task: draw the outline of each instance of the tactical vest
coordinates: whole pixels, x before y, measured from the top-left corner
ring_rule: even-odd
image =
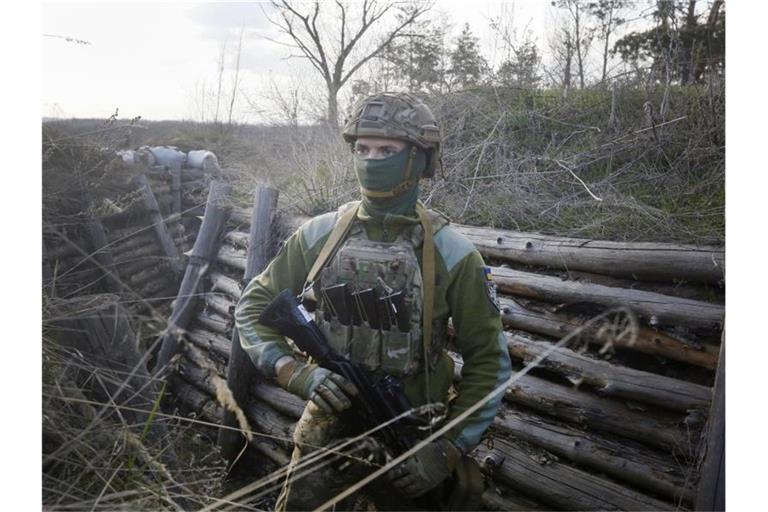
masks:
[[[320,272],[314,284],[314,294],[317,300],[316,320],[334,350],[375,373],[384,373],[398,377],[412,375],[418,372],[424,359],[425,348],[422,339],[422,274],[416,251],[420,251],[424,234],[420,224],[405,226],[394,242],[380,242],[368,240],[363,226],[356,220],[330,260]],[[432,339],[428,347],[430,367],[434,367],[445,345],[446,326],[433,320]],[[430,219],[436,232],[448,222],[438,214],[429,211]]]

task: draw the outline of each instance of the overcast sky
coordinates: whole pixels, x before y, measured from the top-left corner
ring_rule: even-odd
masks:
[[[223,87],[228,91],[233,77],[232,69],[240,29],[244,26],[243,49],[241,55],[241,88],[251,103],[241,96],[236,114],[240,120],[255,122],[263,121],[257,111],[266,108],[271,83],[286,86],[316,78],[307,63],[287,58],[288,50],[263,37],[276,34],[264,15],[265,4],[260,2],[222,3],[68,3],[44,3],[43,10],[43,64],[42,115],[56,117],[108,117],[119,107],[119,118],[130,118],[140,115],[146,119],[196,119],[212,115],[211,101],[202,101],[204,91],[212,92],[217,86],[217,64],[223,47],[226,43],[227,67]],[[480,40],[487,57],[492,57],[494,43],[488,21],[502,12],[513,13],[514,24],[521,33],[527,27],[541,45],[550,9],[548,0],[436,0],[436,10],[453,25],[453,36],[458,35],[465,21]]]

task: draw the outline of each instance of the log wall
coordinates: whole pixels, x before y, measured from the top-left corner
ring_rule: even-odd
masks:
[[[500,412],[475,453],[491,484],[482,501],[488,510],[616,510],[692,508],[696,502],[703,432],[721,408],[711,406],[721,340],[724,257],[719,248],[575,240],[457,225],[457,230],[469,238],[492,266],[501,295],[501,314],[515,371],[521,369],[559,339],[580,329],[573,343],[550,354],[539,366],[507,388]],[[199,298],[180,337],[181,348],[171,380],[174,396],[186,410],[210,421],[228,424],[220,398],[232,352],[233,312],[248,276],[251,209],[233,208],[198,290]],[[100,217],[114,268],[126,289],[144,301],[165,295],[167,306],[180,290],[168,254],[171,239],[184,264],[199,229],[209,179],[186,179],[183,170],[179,179],[153,177],[141,185],[152,189],[158,204],[146,212],[139,202],[127,210]],[[292,428],[305,403],[258,375],[248,383],[247,399],[237,398],[253,435],[249,445],[274,466],[285,465],[289,459]],[[104,276],[96,259],[90,256],[86,230],[46,235],[44,270],[46,289],[75,289]],[[633,313],[632,330],[618,320],[583,329],[590,317],[618,305]],[[282,214],[272,226],[271,251],[305,219]],[[158,214],[169,237],[157,242]],[[709,435],[709,454],[719,450]]]

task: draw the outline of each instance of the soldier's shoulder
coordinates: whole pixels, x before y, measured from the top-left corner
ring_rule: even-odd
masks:
[[[342,205],[336,210],[332,211],[313,217],[300,226],[299,230],[301,234],[304,244],[307,250],[312,249],[315,245],[326,237],[333,229],[336,224],[339,217],[346,211],[357,204],[356,200]]]
[[[316,216],[310,219],[300,226],[299,231],[301,234],[302,240],[307,250],[311,249],[321,240],[332,231],[337,219],[337,211],[332,211],[327,213]]]
[[[435,247],[445,263],[446,267],[449,272],[460,262],[469,255],[476,251],[474,244],[467,238],[456,230],[451,224],[447,223],[436,232],[434,239]]]

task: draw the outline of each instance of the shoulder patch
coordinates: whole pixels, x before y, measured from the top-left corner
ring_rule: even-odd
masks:
[[[500,305],[497,292],[497,286],[493,279],[490,267],[486,266],[481,268],[483,276],[483,280],[487,297],[493,309],[493,313],[496,314],[500,313]]]
[[[315,217],[311,219],[301,226],[302,238],[307,250],[311,250],[323,237],[331,232],[336,222],[337,216],[337,212],[334,211]]]
[[[449,272],[466,256],[475,250],[475,245],[465,237],[457,232],[450,225],[446,225],[436,233],[434,237],[434,242],[437,250],[440,254]]]

